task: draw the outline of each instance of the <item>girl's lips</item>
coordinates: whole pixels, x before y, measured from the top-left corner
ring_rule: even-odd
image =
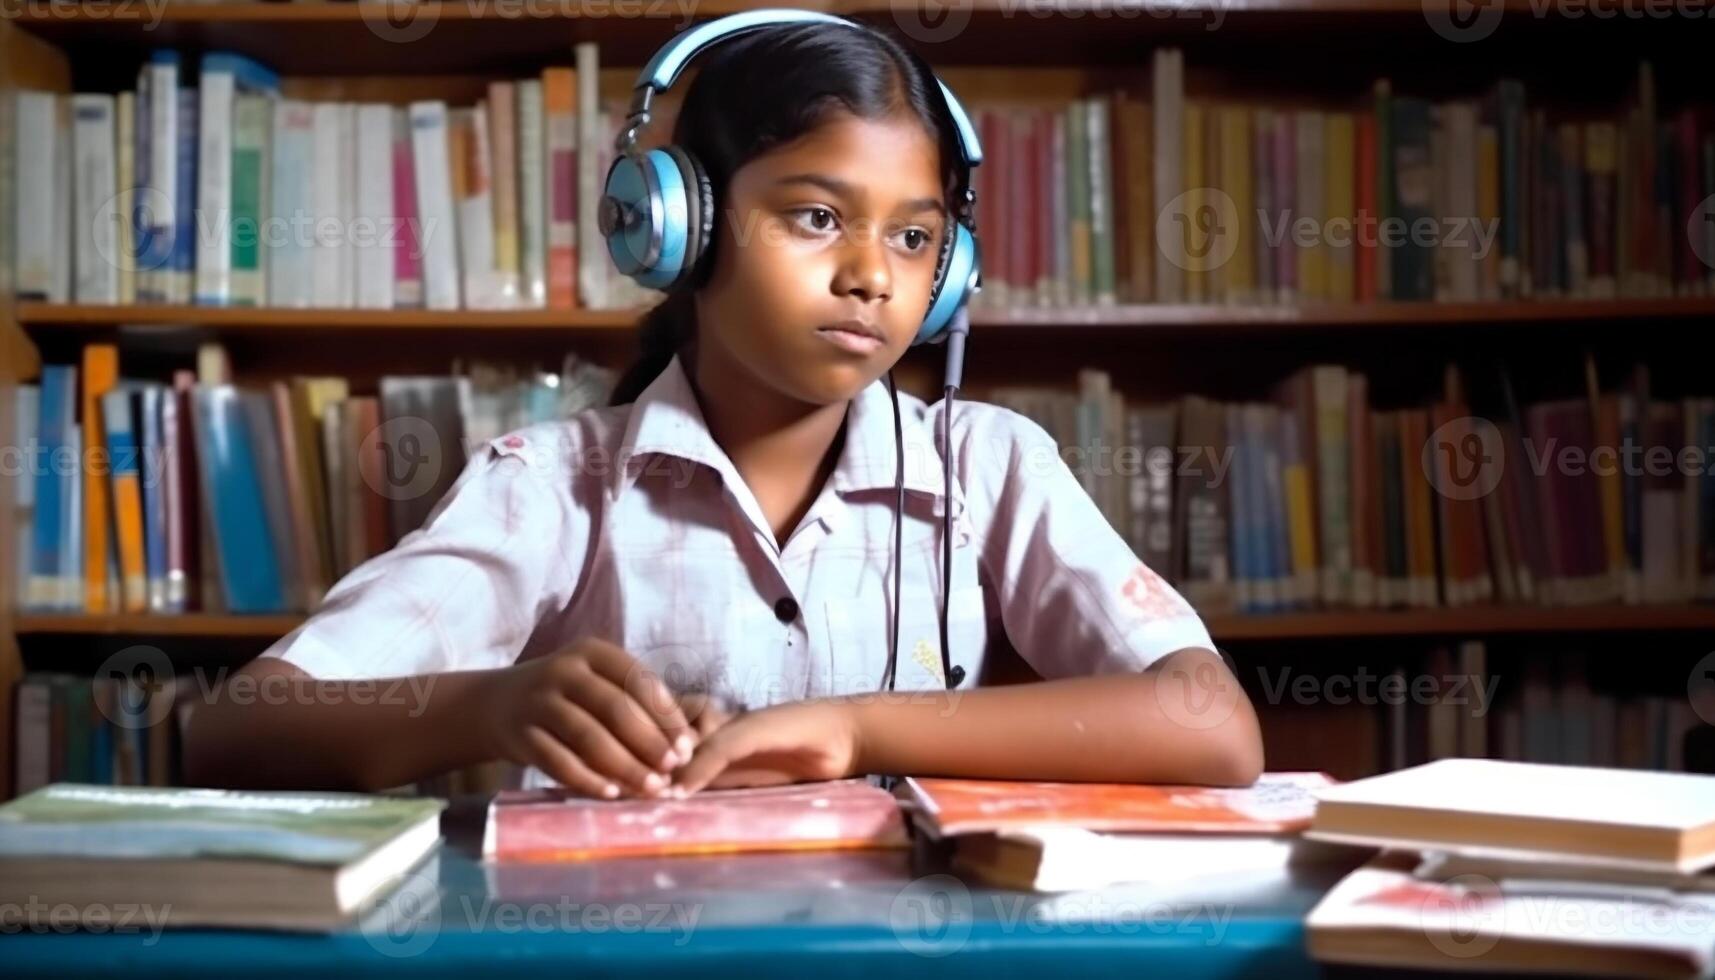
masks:
[[[871,354],[882,348],[883,343],[880,339],[853,331],[835,328],[819,328],[815,333],[836,346],[851,353],[860,354]]]

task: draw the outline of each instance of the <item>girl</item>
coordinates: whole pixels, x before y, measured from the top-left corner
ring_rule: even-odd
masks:
[[[218,695],[192,715],[185,763],[193,783],[384,788],[497,757],[528,767],[525,775],[593,796],[682,796],[700,789],[882,773],[1025,779],[1250,784],[1263,765],[1254,711],[1191,607],[1127,548],[1065,465],[1051,436],[1025,416],[981,402],[954,402],[949,445],[940,440],[946,405],[896,393],[890,372],[925,320],[940,245],[966,178],[951,118],[928,68],[889,36],[869,28],[801,23],[755,30],[707,50],[679,113],[673,140],[704,163],[717,212],[702,260],[642,323],[643,358],[621,378],[610,406],[502,436],[475,453],[423,527],[339,580],[318,612],[239,672],[251,696]],[[902,598],[894,693],[886,690],[899,438],[904,454]],[[948,689],[939,644],[941,589],[948,588],[948,658],[966,677]],[[952,507],[951,582],[941,576],[941,516]],[[1035,672],[1030,683],[998,684],[1009,653]]]

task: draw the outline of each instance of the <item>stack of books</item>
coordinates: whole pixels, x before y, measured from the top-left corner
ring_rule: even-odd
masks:
[[[1715,939],[1710,930],[1715,897],[1715,777],[1468,759],[1448,759],[1322,790],[1307,838],[1382,848],[1373,859],[1337,884],[1310,913],[1307,923],[1310,953],[1322,962],[1410,968],[1540,971],[1659,977],[1707,976],[1715,966]]]
[[[953,869],[986,883],[1012,889],[1051,892],[1081,890],[1135,882],[1157,882],[1249,873],[1274,874],[1289,863],[1310,858],[1318,848],[1303,846],[1298,833],[1309,824],[1315,808],[1314,791],[1334,784],[1323,773],[1269,773],[1245,788],[907,778],[896,788],[919,833],[949,860]]]
[[[22,911],[26,928],[64,928],[67,909],[76,909],[79,923],[103,931],[115,928],[116,909],[146,909],[155,916],[149,927],[223,926],[322,931],[348,923],[402,883],[439,846],[442,800],[342,793],[270,792],[99,786],[57,782],[0,806],[0,902]],[[421,875],[432,887],[434,874]]]

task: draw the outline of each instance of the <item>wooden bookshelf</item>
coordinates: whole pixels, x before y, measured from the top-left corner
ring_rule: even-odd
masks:
[[[1522,301],[1477,303],[1402,302],[1302,305],[1144,304],[1089,307],[973,310],[972,325],[988,331],[1031,333],[1066,326],[1147,331],[1180,328],[1233,331],[1342,329],[1383,330],[1395,327],[1529,327],[1609,323],[1632,325],[1661,320],[1677,321],[1715,318],[1715,297],[1680,297],[1659,299]],[[403,330],[631,331],[643,310],[543,310],[477,311],[249,308],[195,306],[60,304],[25,302],[17,305],[16,321],[33,330],[72,330],[129,325],[184,325],[229,330],[286,330],[308,332],[354,329]]]
[[[1269,615],[1230,615],[1206,617],[1212,635],[1220,642],[1358,638],[1378,638],[1612,632],[1715,631],[1715,605],[1702,606],[1489,607],[1395,611],[1347,610]],[[299,614],[263,615],[132,615],[26,614],[18,617],[14,627],[19,635],[106,636],[116,635],[221,637],[271,639],[285,634],[304,621]]]
[[[1049,6],[998,0],[919,4],[894,0],[797,0],[793,3],[894,29],[929,59],[965,101],[1052,102],[1124,86],[1146,91],[1150,48],[1164,42],[1188,49],[1195,90],[1211,98],[1348,101],[1380,74],[1431,98],[1512,72],[1569,105],[1605,106],[1642,51],[1656,60],[1660,92],[1692,90],[1708,35],[1706,20],[1668,17],[1600,18],[1526,0],[1488,0],[1481,15],[1497,17],[1494,33],[1477,43],[1457,44],[1431,29],[1421,0],[1061,0]],[[156,49],[237,51],[273,66],[290,98],[404,103],[418,98],[473,104],[491,80],[525,78],[549,64],[570,64],[574,43],[600,43],[604,98],[628,90],[639,64],[687,24],[767,4],[749,0],[706,0],[695,5],[618,0],[449,0],[395,7],[383,1],[169,3],[150,5],[25,3],[0,18],[0,100],[16,89],[115,91],[133,86],[138,64]],[[1158,373],[1179,389],[1250,397],[1258,376],[1315,357],[1340,357],[1359,340],[1418,371],[1422,353],[1501,343],[1549,350],[1569,327],[1626,346],[1668,345],[1715,316],[1715,297],[1470,303],[1379,303],[1332,305],[1136,305],[972,311],[988,349],[983,384],[1066,377],[1070,366],[1102,358],[1095,344],[1112,344],[1123,382],[1155,396]],[[558,354],[573,345],[611,362],[632,339],[639,311],[425,311],[14,304],[0,276],[0,432],[10,431],[11,384],[36,376],[40,361],[123,327],[206,330],[232,346],[238,380],[338,371],[364,386],[383,374],[441,371],[453,356]],[[1456,637],[1540,637],[1544,648],[1576,635],[1644,634],[1710,647],[1699,633],[1715,632],[1715,605],[1575,608],[1493,607],[1407,611],[1338,611],[1208,618],[1214,638],[1265,658],[1294,641],[1355,640],[1415,649]],[[141,637],[268,642],[301,624],[303,615],[22,615],[12,609],[13,563],[0,561],[0,800],[10,795],[13,685],[29,653]],[[1243,357],[1191,355],[1192,344],[1246,339]],[[1057,332],[1078,329],[1090,343],[1061,344]],[[10,555],[10,521],[0,521],[0,554]],[[1391,398],[1416,399],[1416,389],[1389,386]],[[5,481],[0,481],[0,514],[11,513]],[[672,95],[657,106],[668,119]]]

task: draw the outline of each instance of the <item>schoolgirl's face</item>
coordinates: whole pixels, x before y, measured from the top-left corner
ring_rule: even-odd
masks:
[[[950,232],[937,145],[915,116],[867,120],[843,112],[811,132],[745,164],[733,174],[718,220],[721,235],[709,281],[698,294],[698,342],[718,348],[709,352],[791,398],[824,405],[851,398],[889,370],[908,348],[926,315],[941,241]]]

